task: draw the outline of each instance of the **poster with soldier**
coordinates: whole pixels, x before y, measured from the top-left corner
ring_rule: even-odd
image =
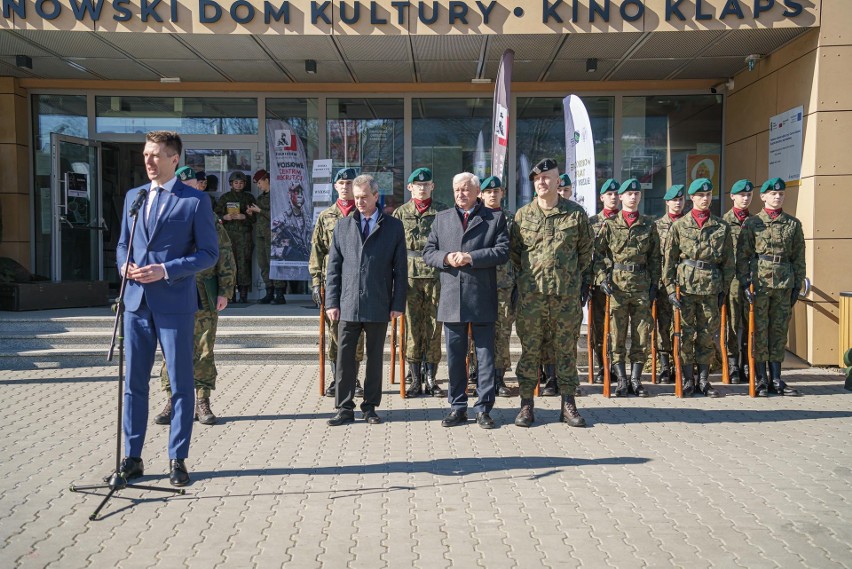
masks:
[[[270,278],[276,280],[309,280],[308,265],[311,237],[314,223],[312,198],[304,146],[296,131],[287,122],[280,120],[267,120],[267,137],[270,160],[271,243],[270,260]]]

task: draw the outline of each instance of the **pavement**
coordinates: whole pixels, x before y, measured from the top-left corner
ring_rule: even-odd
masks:
[[[99,521],[88,521],[104,492],[70,492],[69,485],[98,483],[114,466],[116,418],[115,369],[103,367],[0,371],[0,567],[121,568],[172,567],[405,568],[666,567],[823,568],[852,566],[852,401],[837,370],[806,368],[787,372],[786,379],[804,392],[801,398],[749,399],[746,386],[721,386],[725,398],[676,400],[670,386],[650,386],[651,399],[603,399],[596,385],[578,402],[590,428],[573,429],[559,423],[557,398],[537,398],[536,425],[528,430],[512,426],[518,399],[499,399],[493,415],[500,428],[486,432],[474,424],[448,429],[440,426],[447,402],[433,398],[401,399],[396,388],[386,385],[379,426],[357,423],[332,429],[324,421],[333,414],[333,400],[317,396],[318,367],[309,365],[222,365],[212,404],[221,421],[215,426],[196,425],[188,464],[193,482],[182,497],[126,488],[109,501]],[[150,426],[144,454],[146,476],[139,482],[168,488],[167,427]],[[165,400],[152,388],[151,412],[159,411]]]

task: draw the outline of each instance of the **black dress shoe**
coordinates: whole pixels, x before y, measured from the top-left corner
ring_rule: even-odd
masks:
[[[143,476],[144,472],[144,466],[141,458],[130,457],[126,457],[122,460],[119,472],[125,480],[131,480]]]
[[[170,481],[171,485],[180,487],[189,484],[190,480],[187,469],[185,465],[184,459],[172,459],[170,462]]]
[[[354,411],[348,410],[340,409],[335,415],[326,422],[330,426],[338,426],[354,422]]]
[[[355,389],[354,393],[355,397],[363,398],[364,396],[364,391],[363,387],[358,379],[356,377],[356,382]]]
[[[449,427],[461,425],[465,424],[468,420],[468,417],[465,411],[461,410],[452,410],[442,421],[441,425],[444,427]]]
[[[476,417],[476,421],[479,426],[484,429],[491,429],[495,428],[495,423],[488,413],[483,412],[481,413],[477,413]]]
[[[364,420],[371,425],[379,424],[383,421],[377,414],[374,410],[370,410],[363,413]]]

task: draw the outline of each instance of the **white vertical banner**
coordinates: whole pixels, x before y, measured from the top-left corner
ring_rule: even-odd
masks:
[[[566,164],[565,169],[572,181],[573,199],[586,210],[589,215],[595,214],[597,206],[596,176],[594,139],[589,116],[585,106],[580,98],[575,95],[569,95],[563,99],[566,145]]]
[[[514,57],[514,51],[506,50],[502,56],[495,84],[495,89],[493,103],[492,154],[491,175],[499,177],[506,187],[505,165],[508,149],[509,129],[510,125],[509,106],[511,98],[511,82]]]
[[[314,221],[312,211],[313,199],[304,148],[301,140],[296,131],[285,121],[270,119],[267,123],[267,137],[270,160],[271,228],[270,277],[275,280],[309,280],[308,265]]]

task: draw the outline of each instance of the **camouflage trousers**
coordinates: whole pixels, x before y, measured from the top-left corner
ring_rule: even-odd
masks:
[[[784,361],[789,322],[792,315],[792,308],[790,304],[792,289],[765,289],[757,292],[754,309],[755,315],[754,355],[757,362],[780,362]]]
[[[519,300],[516,324],[518,333],[522,346],[522,353],[516,369],[520,390],[520,396],[525,399],[533,397],[538,378],[539,363],[543,361],[545,341],[545,336],[552,336],[559,389],[562,394],[573,394],[579,382],[576,364],[577,354],[577,345],[582,322],[582,311],[579,300],[579,287],[565,295],[549,295],[537,293],[522,293]]]
[[[286,286],[286,281],[278,280],[270,280],[269,276],[270,270],[270,255],[271,239],[269,234],[264,234],[264,232],[255,230],[254,235],[254,246],[257,253],[257,262],[259,267],[261,279],[267,292],[274,288],[284,289]]]
[[[236,230],[229,230],[228,235],[231,241],[232,249],[236,265],[236,286],[252,286],[252,252],[253,244],[251,232]]]
[[[728,357],[739,357],[740,353],[740,346],[744,343],[748,333],[748,303],[743,295],[742,288],[738,280],[734,279],[726,302],[727,310],[727,320],[726,339],[727,353]],[[744,353],[743,358],[748,357]]]
[[[218,311],[199,310],[195,313],[194,336],[194,348],[193,363],[194,381],[197,397],[210,397],[210,392],[215,389],[217,373],[214,357],[214,350],[218,321]],[[160,373],[161,386],[163,391],[170,393],[170,381],[164,361]]]
[[[427,363],[439,363],[441,359],[441,323],[437,321],[437,307],[440,294],[440,281],[436,279],[408,279],[407,301],[405,311],[405,359],[409,364],[422,362],[424,357]]]
[[[511,306],[511,300],[512,288],[507,289],[498,289],[498,312],[495,327],[495,346],[494,365],[495,369],[511,370],[510,341],[512,330],[516,315]],[[470,338],[468,356],[470,364],[469,374],[475,369],[476,361],[475,346],[472,338]],[[552,362],[552,352],[550,352],[551,362]]]
[[[332,321],[325,315],[325,325],[329,337],[327,341],[327,354],[328,362],[332,363],[336,363],[338,350],[338,327],[339,321]],[[363,329],[356,347],[356,362],[363,362],[365,335]],[[284,281],[275,281],[279,283]]]
[[[592,288],[590,299],[592,303],[592,315],[591,313],[593,342],[595,354],[602,355],[603,345],[603,338],[605,311],[606,296],[597,286]]]
[[[650,301],[646,292],[626,292],[615,290],[610,299],[610,340],[613,357],[612,364],[628,363],[627,344],[627,337],[629,329],[631,342],[628,362],[645,364],[650,352],[652,327],[653,327]]]
[[[720,327],[720,311],[716,295],[696,295],[681,293],[681,363],[688,365],[693,364],[710,365],[713,361],[718,346]]]
[[[665,288],[661,286],[656,299],[656,310],[657,348],[660,352],[664,353],[671,354],[672,350],[673,318],[673,308],[668,298],[668,292]]]

